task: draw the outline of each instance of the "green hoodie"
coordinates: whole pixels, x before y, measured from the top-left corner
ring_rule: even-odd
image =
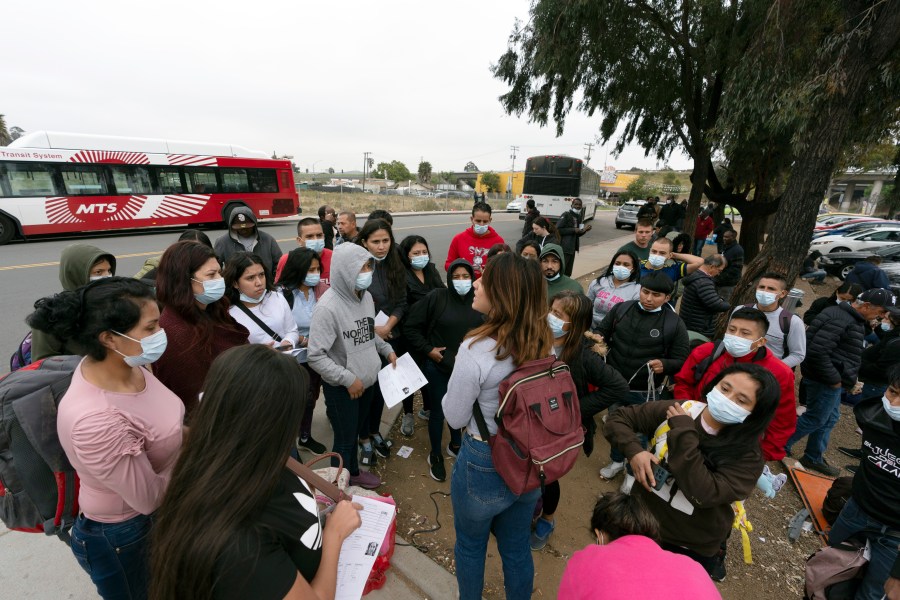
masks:
[[[59,279],[64,291],[74,291],[90,282],[90,270],[98,262],[103,259],[107,260],[111,266],[112,273],[115,274],[116,260],[113,255],[94,246],[85,244],[74,244],[65,248],[61,254],[59,270]],[[78,349],[48,333],[37,330],[32,330],[32,362],[51,356],[70,354],[81,354]]]
[[[541,259],[550,254],[556,255],[560,262],[560,269],[557,278],[553,281],[547,280],[548,286],[548,303],[558,293],[565,290],[572,290],[584,295],[583,287],[577,282],[564,274],[565,266],[565,258],[561,246],[551,243],[543,246],[540,256]]]

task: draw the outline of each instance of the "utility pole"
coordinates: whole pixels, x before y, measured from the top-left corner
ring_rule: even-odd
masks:
[[[364,168],[362,182],[362,188],[364,194],[365,192],[365,187],[366,177],[368,165],[369,156],[372,152],[364,152]]]
[[[585,161],[585,165],[589,164],[589,160],[590,162],[592,148],[594,147],[594,144],[590,143],[586,143],[585,146],[584,146],[587,152],[587,155]]]
[[[511,150],[511,157],[512,161],[511,172],[507,193],[507,198],[510,198],[512,195],[512,191],[515,172],[515,161],[517,152],[520,148],[517,146],[510,146]]]

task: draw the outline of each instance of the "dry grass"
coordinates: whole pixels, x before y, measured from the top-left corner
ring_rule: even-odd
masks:
[[[334,207],[339,210],[351,210],[358,214],[366,214],[376,209],[385,209],[392,213],[410,212],[457,211],[470,211],[473,204],[473,198],[426,198],[414,196],[401,196],[353,193],[347,194],[317,191],[300,191],[300,203],[304,214],[310,214],[315,212],[319,206],[326,204]],[[488,196],[487,201],[495,211],[504,211],[508,201],[504,198],[492,198]]]

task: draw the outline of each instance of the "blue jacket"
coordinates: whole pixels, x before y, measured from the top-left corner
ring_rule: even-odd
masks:
[[[864,290],[879,288],[890,289],[890,285],[889,280],[885,272],[875,265],[866,261],[859,261],[851,271],[846,278],[846,283],[853,283],[861,285]]]

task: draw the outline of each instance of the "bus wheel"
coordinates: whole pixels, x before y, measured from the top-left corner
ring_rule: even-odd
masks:
[[[0,246],[11,241],[16,231],[13,221],[4,215],[0,215]]]

